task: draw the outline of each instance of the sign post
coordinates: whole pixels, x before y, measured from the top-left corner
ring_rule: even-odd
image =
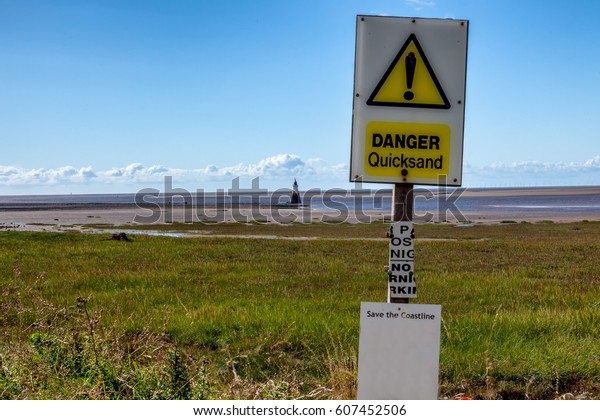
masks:
[[[409,221],[400,221],[391,223],[388,235],[390,239],[389,260],[389,265],[387,266],[388,278],[388,302],[393,303],[408,303],[408,298],[416,297],[416,286],[414,272],[414,232],[413,223]]]
[[[392,221],[395,222],[401,221],[406,222],[411,222],[411,226],[412,224],[414,207],[414,192],[412,184],[394,184],[392,200]],[[388,302],[393,303],[409,303],[408,297],[399,297],[392,293],[390,284],[388,287]],[[393,228],[389,235],[391,240],[393,240]]]
[[[468,20],[426,19],[372,16],[357,16],[357,24],[350,182],[393,183],[392,221],[388,235],[390,242],[388,273],[388,303],[361,303],[358,399],[437,399],[441,309],[439,305],[406,305],[417,293],[414,271],[414,231],[413,227],[414,195],[413,185],[460,186],[462,182],[462,168]]]
[[[462,167],[468,21],[461,20],[408,18],[373,16],[357,16],[357,26],[350,181],[394,184],[392,212],[392,221],[412,221],[414,204],[413,184],[460,186],[462,181]],[[407,303],[407,297],[393,296],[390,283],[389,303]],[[409,295],[416,298],[416,292]]]

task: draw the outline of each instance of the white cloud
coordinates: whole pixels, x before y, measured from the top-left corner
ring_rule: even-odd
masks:
[[[600,155],[598,155],[591,159],[586,161],[583,165],[587,168],[596,168],[600,167]]]
[[[370,10],[372,11],[369,11],[368,15],[377,16],[390,16],[390,14],[386,12],[381,12],[374,10]]]
[[[89,192],[132,192],[143,187],[163,188],[165,176],[171,176],[174,186],[194,190],[200,188],[211,190],[230,187],[233,179],[239,177],[242,188],[249,187],[252,179],[260,177],[260,187],[274,189],[291,186],[293,179],[297,179],[303,189],[318,188],[349,188],[353,185],[348,182],[349,165],[345,163],[330,163],[318,158],[305,159],[295,154],[281,154],[265,158],[255,163],[241,163],[231,166],[220,167],[213,164],[193,169],[171,168],[160,165],[147,166],[141,163],[133,163],[122,167],[96,171],[89,166],[79,168],[71,166],[29,169],[12,166],[0,166],[0,194],[25,193],[62,193],[66,191]],[[593,185],[600,183],[600,154],[590,159],[579,162],[552,162],[530,161],[476,165],[466,161],[463,166],[463,185],[468,187]]]
[[[83,183],[98,177],[91,167],[76,168],[71,166],[66,166],[57,168],[47,169],[40,168],[36,169],[25,169],[14,167],[0,166],[0,185],[21,185],[25,184],[44,185],[51,185],[64,182]]]
[[[282,154],[274,156],[268,157],[255,164],[245,164],[241,163],[234,166],[220,168],[215,165],[209,165],[201,171],[203,174],[215,177],[264,177],[297,176],[312,174],[312,166],[308,164],[299,156],[287,154]]]
[[[405,4],[412,7],[416,10],[422,10],[423,8],[436,6],[434,2],[429,0],[405,0]]]
[[[482,166],[478,166],[467,163],[463,166],[463,182],[471,186],[552,186],[575,185],[592,185],[600,183],[600,155],[582,162],[556,162],[526,161],[507,163],[500,162]]]
[[[189,188],[225,188],[231,185],[231,180],[237,177],[248,180],[259,177],[265,187],[274,188],[287,187],[296,178],[305,180],[305,184],[326,181],[335,185],[342,183],[347,179],[348,166],[343,164],[330,165],[321,159],[315,158],[306,160],[297,155],[289,154],[280,154],[266,158],[256,163],[241,163],[231,166],[220,167],[212,164],[205,167],[192,169],[170,168],[160,165],[145,166],[141,163],[133,163],[123,167],[95,171],[90,167],[77,168],[70,166],[48,169],[42,168],[28,169],[11,166],[0,166],[0,194],[6,189],[22,187],[26,188],[63,185],[66,189],[78,185],[83,186],[87,184],[92,191],[100,188],[105,191],[113,186],[129,186],[131,190],[144,186],[163,186],[164,176],[171,176],[174,183],[184,184]]]

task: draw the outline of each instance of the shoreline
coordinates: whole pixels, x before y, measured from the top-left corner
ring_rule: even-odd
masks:
[[[135,223],[135,217],[148,217],[135,208],[69,209],[55,209],[0,212],[0,231],[43,231],[52,232],[79,231],[83,232],[97,230],[103,231],[119,229],[123,230],[136,229],[136,227],[157,225],[157,229],[166,225],[172,225],[174,233],[177,229],[177,224],[256,223],[286,224],[295,223],[365,223],[390,222],[391,214],[379,210],[365,211],[358,215],[352,212],[340,215],[339,211],[307,210],[294,210],[280,211],[278,216],[263,210],[258,214],[250,209],[246,211],[233,212],[228,210],[218,211],[208,219],[196,218],[182,208],[177,208],[172,212],[162,212],[159,219],[150,223]],[[426,218],[416,213],[413,221],[417,224],[431,223],[461,226],[472,226],[484,224],[523,223],[540,223],[544,222],[567,223],[587,221],[594,222],[600,221],[600,212],[580,212],[576,214],[570,214],[550,212],[536,212],[529,215],[520,211],[513,214],[505,212],[463,212],[464,220],[459,220],[451,217],[445,218],[435,215]]]
[[[71,202],[48,202],[54,196],[46,196],[46,201],[31,196],[9,199],[5,196],[0,198],[0,230],[59,231],[78,229],[83,230],[87,226],[101,226],[110,229],[122,228],[129,229],[142,225],[164,225],[174,223],[274,223],[278,224],[295,223],[369,223],[391,220],[391,209],[383,207],[381,197],[390,197],[389,191],[375,190],[368,194],[363,191],[351,192],[358,197],[378,197],[379,208],[358,211],[334,199],[327,199],[328,206],[319,205],[311,207],[313,197],[309,197],[307,205],[223,202],[201,203],[160,203],[144,202],[142,207],[133,202],[76,202],[78,198],[86,198],[90,201],[90,195],[68,196]],[[509,188],[493,189],[443,189],[423,195],[428,191],[419,188],[415,190],[416,203],[414,214],[414,223],[483,224],[551,221],[561,223],[584,221],[600,221],[600,186],[573,187]],[[458,212],[442,211],[430,204],[442,203],[456,191],[460,191],[459,198],[456,202],[448,200]],[[535,205],[545,197],[554,205]],[[425,201],[440,199],[429,203],[429,211],[423,210]],[[330,193],[335,197],[347,198],[339,191]],[[531,196],[531,205],[522,205]]]
[[[455,191],[460,191],[462,196],[498,197],[507,196],[538,196],[569,195],[581,195],[585,194],[600,195],[600,185],[570,186],[511,187],[429,187],[416,185],[414,189],[416,194],[429,192],[437,195],[451,193]],[[58,199],[63,199],[63,205],[136,205],[135,198],[138,193],[103,193],[85,194],[36,194],[0,195],[0,208],[15,205],[52,205]],[[388,196],[392,195],[392,187],[380,188],[345,189],[339,188],[323,189],[317,188],[299,192],[301,196],[308,195],[340,196],[340,194]],[[291,196],[291,190],[284,192],[279,190],[264,192],[225,190],[219,192],[187,193],[192,197],[253,197],[260,196],[264,197],[271,196],[278,198]],[[181,193],[169,193],[159,192],[141,196],[144,197],[149,196],[160,200],[172,197],[182,197]],[[124,200],[126,197],[129,201],[98,202],[98,197]]]

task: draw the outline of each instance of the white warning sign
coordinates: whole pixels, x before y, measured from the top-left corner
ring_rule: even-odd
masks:
[[[358,399],[379,400],[419,400],[423,399],[434,400],[438,397],[439,358],[440,345],[441,305],[404,304],[361,302],[361,310],[358,367]]]
[[[397,183],[431,185],[461,185],[465,104],[468,27],[468,20],[406,18],[398,17],[357,15],[350,177],[351,182]]]
[[[390,238],[388,276],[389,298],[417,298],[414,270],[414,227],[412,222],[403,222],[395,222],[390,225],[389,238]]]

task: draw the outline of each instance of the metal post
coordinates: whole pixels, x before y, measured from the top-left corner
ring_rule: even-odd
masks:
[[[413,188],[413,184],[394,184],[393,192],[392,221],[413,221],[413,211],[414,203]]]
[[[392,221],[413,221],[414,196],[413,189],[413,184],[399,184],[394,184],[392,200]],[[409,303],[409,298],[390,298],[388,290],[388,303]]]

